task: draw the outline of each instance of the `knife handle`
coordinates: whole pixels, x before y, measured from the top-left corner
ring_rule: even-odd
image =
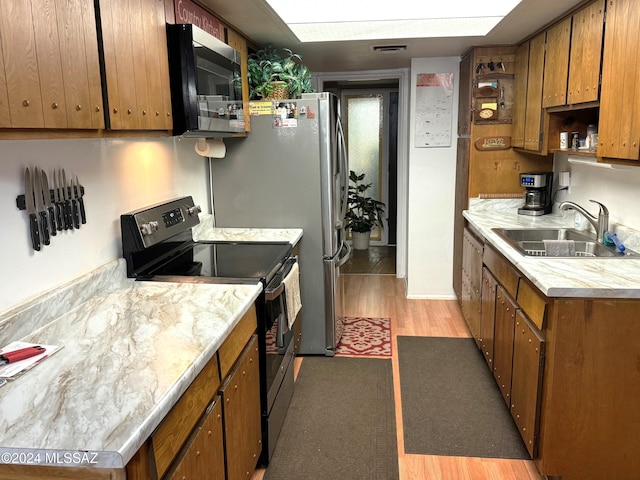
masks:
[[[71,200],[72,208],[73,222],[75,230],[80,228],[80,221],[78,204],[77,200],[73,199]]]
[[[81,196],[78,200],[79,207],[80,211],[81,222],[82,224],[86,224],[86,215],[84,203],[82,198]]]
[[[73,229],[72,212],[71,200],[66,200],[64,201],[65,221],[66,229]]]
[[[58,232],[59,231],[63,230],[64,225],[63,222],[63,204],[60,202],[56,202],[55,205],[55,221],[57,228]]]
[[[43,245],[50,245],[50,238],[48,220],[47,215],[45,211],[39,212],[41,226],[42,240]]]
[[[46,349],[40,346],[35,347],[29,347],[10,352],[0,354],[0,359],[5,363],[11,363],[26,359],[46,352]]]
[[[35,251],[40,251],[41,247],[39,229],[37,217],[35,213],[29,214],[30,231],[32,246]]]
[[[48,217],[49,221],[50,233],[51,236],[55,236],[57,233],[55,217],[55,211],[53,206],[49,206],[48,209]]]

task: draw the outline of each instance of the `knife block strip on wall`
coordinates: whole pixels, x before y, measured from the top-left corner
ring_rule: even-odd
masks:
[[[26,210],[25,195],[23,194],[16,197],[16,205],[19,210]],[[53,188],[49,190],[51,197],[51,203],[55,202],[54,192]],[[84,187],[80,186],[75,188],[79,188],[80,196],[84,196],[85,190],[84,192]],[[70,198],[71,192],[71,187],[67,187],[67,197]]]

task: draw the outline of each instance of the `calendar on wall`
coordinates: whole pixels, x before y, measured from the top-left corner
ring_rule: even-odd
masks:
[[[416,77],[415,135],[414,142],[414,147],[447,147],[451,146],[452,125],[453,89],[454,73],[419,73]]]

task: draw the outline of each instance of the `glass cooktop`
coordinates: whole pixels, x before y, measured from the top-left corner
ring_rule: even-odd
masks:
[[[198,277],[224,279],[228,280],[233,279],[239,280],[244,279],[268,281],[280,267],[285,259],[290,255],[292,247],[289,243],[271,242],[246,242],[196,242],[186,250],[144,273],[143,276],[173,276]]]

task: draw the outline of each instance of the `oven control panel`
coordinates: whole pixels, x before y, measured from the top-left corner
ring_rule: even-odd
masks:
[[[165,227],[169,228],[180,223],[184,222],[184,217],[180,208],[176,208],[163,214],[162,217],[164,221]]]
[[[195,205],[192,196],[179,198],[140,209],[121,216],[121,223],[124,249],[128,247],[135,250],[149,247],[188,230],[199,223],[198,213],[201,212],[201,208]]]

